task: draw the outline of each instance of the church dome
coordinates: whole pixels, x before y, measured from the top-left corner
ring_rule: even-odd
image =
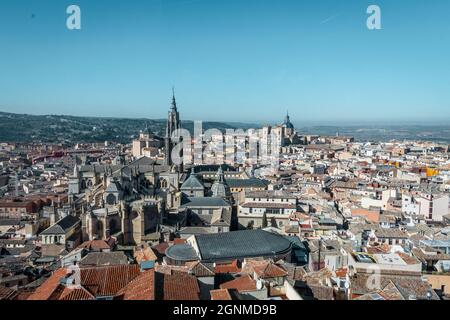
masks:
[[[192,168],[191,173],[187,179],[184,182],[181,187],[181,190],[204,190],[204,187],[202,183],[197,177],[194,171],[194,168]]]
[[[214,183],[211,188],[211,190],[213,197],[229,198],[231,195],[231,191],[229,186],[226,182],[225,180],[223,171],[221,166],[220,166],[217,174],[218,178]]]
[[[286,128],[290,129],[294,129],[294,127],[292,123],[290,122],[290,118],[288,112],[287,114],[284,121],[283,126]]]

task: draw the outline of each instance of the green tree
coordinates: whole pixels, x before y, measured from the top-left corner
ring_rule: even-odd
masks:
[[[268,226],[267,215],[265,211],[262,218],[262,228],[266,228]]]
[[[272,216],[271,221],[271,226],[274,228],[278,228],[278,225],[274,216],[273,218]]]

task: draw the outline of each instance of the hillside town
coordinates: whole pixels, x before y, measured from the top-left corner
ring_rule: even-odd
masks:
[[[178,141],[194,145],[197,141],[174,137],[174,132],[182,127],[174,93],[169,109],[165,135],[159,136],[147,128],[127,144],[109,143],[0,143],[0,300],[445,300],[450,298],[450,152],[448,144],[420,141],[365,142],[346,136],[303,135],[297,132],[288,113],[280,124],[263,126],[250,132],[250,138],[239,136],[231,144],[231,153],[241,159],[229,161],[216,152],[206,152],[184,163],[176,163],[173,153]],[[272,161],[249,161],[252,136],[260,143],[270,141],[273,154],[266,154]],[[203,151],[218,141],[214,137],[199,146]]]

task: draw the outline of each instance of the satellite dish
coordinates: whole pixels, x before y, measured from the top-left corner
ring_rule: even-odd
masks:
[[[263,288],[263,284],[261,280],[262,279],[258,279],[256,283],[257,289],[260,290]]]

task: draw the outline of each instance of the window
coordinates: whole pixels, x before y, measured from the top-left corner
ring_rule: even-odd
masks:
[[[106,200],[107,204],[112,205],[116,203],[116,198],[114,194],[111,193],[107,195]]]

